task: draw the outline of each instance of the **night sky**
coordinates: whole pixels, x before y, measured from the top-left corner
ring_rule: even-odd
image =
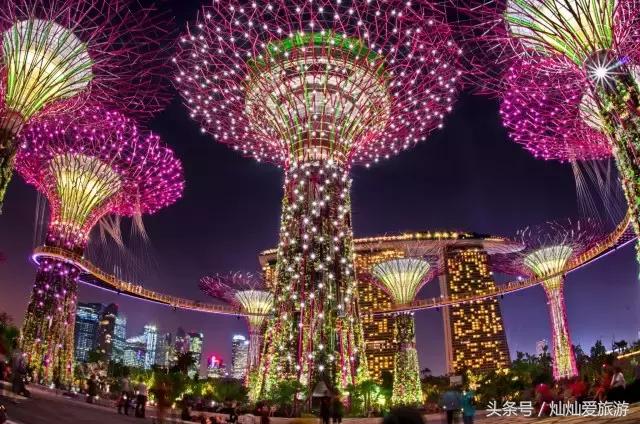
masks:
[[[414,148],[370,168],[356,168],[353,173],[352,197],[354,234],[359,237],[410,230],[463,230],[509,236],[524,226],[579,215],[574,178],[569,165],[537,160],[509,139],[500,122],[497,101],[463,94],[442,129]],[[256,254],[277,244],[283,174],[278,168],[243,157],[201,133],[176,96],[174,102],[148,126],[173,147],[184,164],[187,188],[180,202],[144,219],[159,266],[158,277],[145,281],[145,287],[188,298],[208,299],[197,288],[199,278],[207,273],[260,270]],[[599,338],[609,347],[613,338],[631,341],[638,339],[640,303],[634,249],[631,245],[568,276],[566,287],[568,318],[574,342],[588,348]],[[36,268],[28,260],[32,249],[36,191],[16,176],[9,190],[0,220],[0,250],[7,258],[0,266],[0,311],[6,311],[21,324],[30,294]],[[231,335],[246,332],[244,320],[174,310],[81,285],[79,296],[81,302],[116,302],[128,319],[128,335],[138,334],[146,322],[156,323],[162,331],[174,332],[178,326],[205,333],[205,354],[217,354],[230,361]],[[542,287],[537,287],[505,297],[501,302],[510,350],[534,352],[536,340],[549,339],[549,322]],[[430,367],[435,375],[443,372],[445,367],[441,312],[431,310],[416,313],[417,338],[421,367]],[[168,2],[181,29],[185,20],[194,18],[199,2],[175,0]],[[421,295],[430,297],[437,294],[436,284],[430,283]]]

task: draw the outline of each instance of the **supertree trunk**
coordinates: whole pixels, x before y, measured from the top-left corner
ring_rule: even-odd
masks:
[[[69,388],[73,382],[73,371],[75,315],[77,302],[77,287],[80,269],[71,263],[49,258],[43,258],[38,266],[36,278],[22,331],[21,345],[29,363],[37,375],[37,379],[46,383],[59,382]],[[46,243],[58,247],[63,240],[69,240],[71,237],[52,237],[51,229]],[[82,253],[83,248],[75,248],[74,253]]]
[[[250,329],[249,334],[249,347],[247,365],[247,373],[254,369],[258,366],[259,362],[260,352],[262,344],[262,336],[259,330]]]
[[[329,387],[343,389],[357,381],[366,371],[362,333],[357,308],[357,289],[353,261],[353,243],[350,210],[350,181],[347,170],[329,161],[317,161],[295,166],[288,170],[285,182],[275,293],[275,315],[269,321],[260,369],[264,374],[261,394],[266,395],[275,382],[287,378],[294,378],[312,389],[322,379]]]
[[[563,291],[563,280],[560,276],[548,280],[543,283],[548,302],[552,334],[552,347],[553,373],[555,380],[559,379],[570,378],[578,375],[578,372],[573,348],[570,337],[566,315],[566,310]]]
[[[397,344],[397,350],[394,356],[394,373],[392,393],[392,405],[417,405],[422,403],[422,394],[419,365],[415,340],[415,327],[413,315],[409,313],[402,313],[395,316],[395,337]]]

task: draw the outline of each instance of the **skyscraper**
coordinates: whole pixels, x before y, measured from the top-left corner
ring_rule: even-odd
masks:
[[[227,375],[226,369],[222,358],[215,356],[217,355],[213,355],[208,358],[207,369],[207,377],[216,379],[219,378],[225,378]]]
[[[155,364],[161,367],[165,368],[169,368],[173,358],[174,354],[174,348],[172,344],[172,337],[171,333],[167,333],[159,335],[157,344]]]
[[[191,332],[187,334],[187,340],[188,352],[193,357],[194,363],[188,371],[188,375],[192,378],[199,374],[200,366],[202,358],[203,339],[204,337],[202,333]]]
[[[75,344],[74,357],[77,362],[86,362],[88,359],[88,353],[95,349],[97,341],[96,339],[102,305],[98,303],[78,303],[76,311],[75,326]]]
[[[129,367],[140,368],[140,369],[145,368],[145,361],[147,354],[146,348],[147,344],[145,338],[144,340],[144,335],[139,335],[134,337],[133,337],[126,340],[126,345],[124,351],[124,365]]]
[[[178,327],[176,334],[174,348],[176,354],[184,353],[188,352],[188,342],[186,333],[182,327]]]
[[[111,360],[112,358],[114,335],[118,310],[118,306],[112,303],[102,308],[99,324],[97,330],[96,351],[102,355],[105,360]]]
[[[146,344],[146,349],[145,353],[144,366],[145,369],[150,369],[155,363],[156,358],[157,334],[157,330],[156,326],[150,324],[146,324],[144,328],[143,338]]]
[[[116,317],[114,333],[112,353],[112,360],[116,362],[124,362],[124,355],[126,344],[126,330],[127,318],[123,315],[119,313]]]
[[[241,380],[245,378],[246,376],[248,364],[248,358],[249,342],[245,336],[241,335],[234,335],[232,339],[232,345],[231,368],[230,376],[235,379]]]
[[[443,316],[445,327],[445,350],[448,373],[456,373],[465,368],[477,371],[486,371],[508,367],[511,362],[499,303],[496,298],[482,300],[443,308]],[[440,280],[441,292],[453,300],[465,297],[471,294],[480,295],[484,292],[492,290],[495,286],[489,267],[488,254],[480,244],[476,245],[456,246],[447,247],[444,252],[445,274]]]

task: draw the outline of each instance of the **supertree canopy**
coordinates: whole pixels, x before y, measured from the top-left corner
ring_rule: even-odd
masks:
[[[640,50],[640,35],[637,30],[640,19],[640,2],[632,0],[488,0],[480,3],[462,0],[461,15],[466,18],[462,27],[469,30],[466,39],[477,42],[478,59],[474,62],[476,74],[480,74],[479,85],[497,86],[506,91],[506,108],[521,116],[539,116],[532,126],[541,129],[548,121],[552,126],[539,137],[530,133],[526,122],[519,126],[515,115],[506,123],[515,128],[516,140],[523,143],[536,145],[535,150],[543,156],[565,158],[568,151],[572,160],[588,159],[610,149],[618,168],[636,232],[640,235],[640,218],[638,207],[640,199],[640,101],[638,81],[636,77]],[[503,74],[487,71],[496,64],[482,59],[497,57],[483,53],[490,50],[487,46],[493,46],[503,64],[501,68],[512,75],[506,79]],[[528,78],[512,77],[527,67],[538,67],[538,74]],[[533,91],[539,93],[541,103],[529,98],[519,103],[513,99],[527,95]],[[574,136],[568,135],[575,128],[584,129],[584,124],[578,121],[586,119],[587,129]],[[563,110],[568,112],[566,119],[558,118],[556,111],[561,115]],[[496,75],[508,83],[495,84]],[[564,98],[569,104],[558,105]],[[543,70],[547,74],[540,79]],[[600,145],[591,148],[592,143]]]
[[[264,288],[264,284],[261,277],[248,273],[233,273],[228,275],[205,276],[200,281],[200,287],[202,291],[209,295],[223,300],[237,307],[246,317],[249,328],[249,344],[248,367],[252,371],[258,364],[260,351],[262,344],[262,336],[267,316],[273,311],[273,295]]]
[[[362,334],[358,314],[356,281],[354,277],[350,201],[350,167],[356,163],[368,164],[406,149],[442,125],[443,118],[452,107],[460,73],[457,63],[460,52],[451,40],[449,27],[444,24],[444,15],[427,2],[381,1],[267,1],[241,2],[234,0],[225,2],[217,1],[203,9],[198,20],[179,41],[176,84],[193,118],[201,123],[201,131],[255,159],[274,163],[285,170],[284,194],[275,289],[275,316],[269,323],[261,366],[263,372],[262,393],[266,393],[277,379],[294,378],[309,386],[322,379],[331,386],[343,388],[367,376]]]
[[[67,113],[81,106],[87,98],[130,115],[145,117],[162,108],[170,98],[170,92],[164,82],[168,58],[164,44],[168,35],[168,21],[151,9],[140,6],[136,0],[6,0],[0,9],[0,33],[2,37],[2,70],[0,74],[2,101],[0,105],[0,206],[11,177],[14,157],[18,148],[15,138],[26,123],[34,117]]]
[[[519,252],[515,262],[516,267],[524,273],[538,277],[550,276],[542,282],[548,300],[552,337],[553,374],[555,379],[568,378],[577,376],[578,372],[567,321],[563,290],[564,278],[562,271],[570,260],[580,255],[600,240],[602,233],[598,225],[593,220],[581,220],[574,222],[551,222],[535,227],[530,227],[520,231],[517,237],[526,247],[523,251]]]
[[[422,391],[420,377],[420,372],[415,339],[415,325],[412,313],[402,312],[395,316],[395,329],[394,333],[397,350],[394,356],[394,366],[392,396],[392,405],[419,405],[422,401]],[[434,267],[426,260],[418,258],[401,258],[379,263],[372,268],[372,273],[376,279],[378,285],[390,295],[394,304],[405,304],[414,300],[418,292],[432,277]]]
[[[164,146],[156,135],[140,133],[133,120],[96,106],[85,106],[72,116],[64,115],[54,118],[36,120],[21,132],[20,147],[16,161],[16,169],[27,182],[33,185],[48,199],[50,215],[46,244],[81,255],[87,243],[91,229],[102,216],[110,213],[127,216],[154,212],[175,202],[181,195],[183,188],[182,166],[170,149]],[[50,258],[40,260],[31,299],[24,323],[22,344],[31,364],[45,381],[57,379],[68,384],[72,376],[72,369],[77,282],[80,270],[74,263]]]

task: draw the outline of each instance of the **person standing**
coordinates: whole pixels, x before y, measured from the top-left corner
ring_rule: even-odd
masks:
[[[335,396],[333,400],[332,407],[332,420],[333,424],[339,424],[343,421],[342,420],[344,413],[344,406],[341,399],[340,400],[340,396]]]
[[[607,396],[607,400],[614,401],[622,401],[624,397],[624,392],[626,387],[626,383],[625,378],[620,367],[616,367],[612,378],[609,392]]]
[[[137,387],[137,399],[136,397],[137,402],[135,412],[135,416],[139,418],[145,418],[146,406],[148,395],[148,389],[146,385],[141,378]]]
[[[121,386],[121,400],[118,404],[118,414],[122,414],[122,410],[124,407],[124,414],[128,416],[128,411],[130,407],[132,394],[131,393],[130,383],[127,375],[122,377],[120,384]]]
[[[460,394],[458,390],[452,385],[442,396],[442,406],[446,414],[447,424],[453,424],[456,415],[460,410]]]
[[[155,395],[157,407],[156,408],[156,414],[157,416],[156,423],[163,424],[165,419],[167,408],[168,410],[168,389],[166,383],[162,381],[154,387],[153,391]]]
[[[98,385],[97,378],[95,374],[91,374],[91,375],[87,383],[88,387],[88,393],[87,400],[86,398],[87,403],[94,403],[94,399],[98,394]]]
[[[461,400],[461,404],[463,419],[463,424],[473,424],[476,409],[475,392],[469,389],[462,392]]]
[[[331,399],[328,394],[328,391],[325,391],[323,396],[320,401],[320,416],[323,424],[329,424],[331,416]]]

